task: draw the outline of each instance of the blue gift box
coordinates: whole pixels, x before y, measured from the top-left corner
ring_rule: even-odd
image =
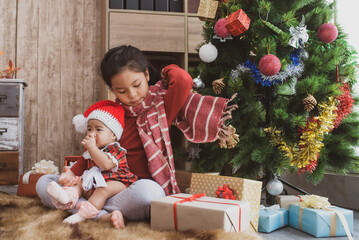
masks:
[[[259,220],[258,231],[260,232],[269,233],[280,228],[288,225],[288,209],[280,208],[276,209],[272,209],[268,208],[270,209],[260,209],[259,214]]]
[[[316,237],[346,236],[347,236],[343,225],[341,221],[335,212],[328,210],[301,207],[298,205],[289,205],[289,225],[294,228],[310,234]],[[351,234],[353,233],[353,211],[342,208],[331,206],[330,208],[340,211],[344,216],[346,220]]]

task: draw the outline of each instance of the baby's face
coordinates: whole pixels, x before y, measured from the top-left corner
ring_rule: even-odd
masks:
[[[136,106],[142,103],[147,95],[149,87],[148,83],[149,79],[149,74],[147,69],[145,73],[141,72],[136,72],[126,69],[114,76],[111,80],[111,84],[112,84],[111,88],[120,102],[126,105],[131,106]]]
[[[100,149],[111,143],[116,141],[116,137],[112,131],[102,122],[96,119],[89,119],[88,122],[87,131],[87,135],[91,135],[95,138],[96,144],[96,146]]]

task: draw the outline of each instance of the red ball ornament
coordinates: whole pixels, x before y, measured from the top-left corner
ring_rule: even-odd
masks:
[[[227,38],[231,36],[231,34],[227,29],[225,26],[227,23],[227,18],[222,18],[220,19],[216,22],[214,29],[216,34],[216,35],[223,38]]]
[[[322,42],[329,43],[333,42],[337,37],[338,35],[338,30],[336,26],[334,24],[330,23],[324,23],[318,28],[317,35],[318,37]]]
[[[262,57],[259,63],[259,69],[262,74],[268,76],[272,76],[276,74],[280,71],[281,67],[281,63],[279,59],[279,58],[274,55],[270,54],[269,54]]]

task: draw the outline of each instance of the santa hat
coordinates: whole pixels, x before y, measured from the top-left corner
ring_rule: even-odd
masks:
[[[115,135],[118,141],[120,139],[123,131],[124,125],[124,110],[122,106],[112,101],[108,100],[104,100],[96,103],[89,107],[84,114],[80,114],[76,115],[73,119],[73,123],[75,126],[77,132],[83,133],[87,133],[87,124],[88,120],[92,119],[96,119],[104,123]]]

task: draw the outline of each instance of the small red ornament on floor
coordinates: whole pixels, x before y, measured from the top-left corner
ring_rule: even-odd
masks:
[[[280,71],[281,67],[281,63],[279,59],[279,58],[274,55],[270,54],[269,54],[262,57],[259,63],[259,69],[262,74],[267,76],[271,76],[275,75]]]
[[[324,42],[325,43],[330,43],[334,41],[337,38],[338,34],[338,30],[336,26],[334,24],[330,23],[324,23],[318,28],[317,35],[320,41]]]
[[[227,20],[227,24],[225,26],[230,33],[231,31],[232,36],[237,36],[243,33],[249,29],[250,21],[249,17],[246,14],[242,9],[240,9],[235,12],[229,15]]]

